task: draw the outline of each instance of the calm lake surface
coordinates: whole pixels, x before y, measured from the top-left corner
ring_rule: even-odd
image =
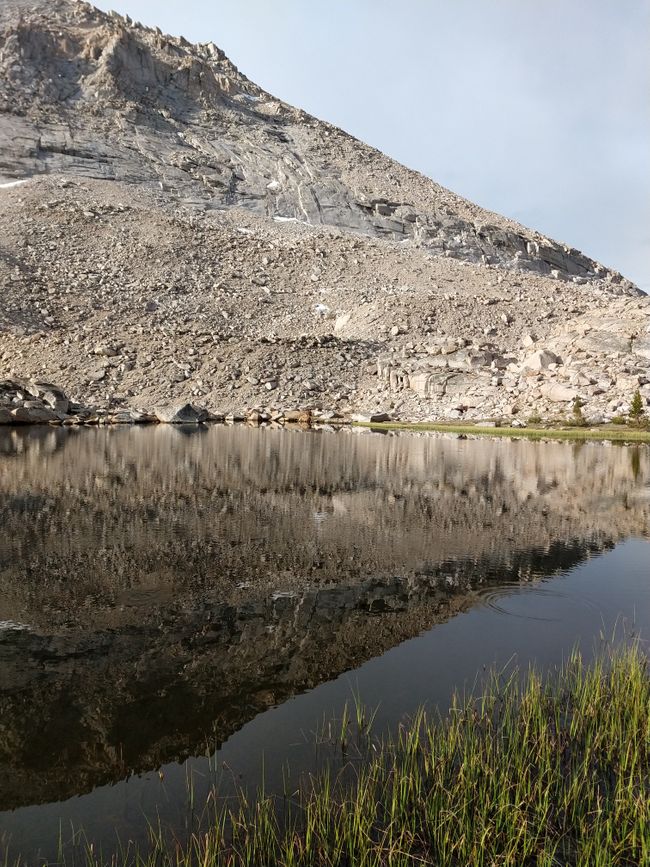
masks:
[[[576,645],[589,655],[605,637],[633,633],[650,638],[650,448],[593,444],[460,439],[436,435],[312,432],[216,427],[205,429],[158,428],[91,430],[29,429],[0,432],[0,856],[56,859],[58,840],[69,842],[76,828],[109,853],[119,840],[145,840],[147,822],[160,823],[179,838],[200,824],[200,808],[215,785],[224,797],[238,785],[280,792],[301,774],[335,759],[323,726],[357,696],[376,712],[376,730],[392,729],[423,703],[446,710],[454,690],[470,689],[487,665],[553,667]]]

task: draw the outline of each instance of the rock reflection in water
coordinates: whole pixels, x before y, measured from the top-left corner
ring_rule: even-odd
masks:
[[[33,430],[2,433],[0,446],[0,809],[61,799],[217,745],[262,710],[358,665],[477,602],[487,587],[532,580],[570,566],[621,539],[646,533],[650,514],[648,450],[601,446],[358,434],[307,433],[220,428],[191,432],[166,428],[95,431]]]

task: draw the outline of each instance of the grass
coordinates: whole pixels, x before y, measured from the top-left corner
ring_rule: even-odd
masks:
[[[356,751],[340,773],[322,772],[289,797],[278,800],[261,793],[251,802],[242,793],[236,806],[217,808],[210,829],[181,847],[165,842],[164,833],[152,833],[152,851],[140,855],[128,847],[117,860],[105,861],[88,846],[80,864],[149,867],[332,867],[469,867],[627,867],[650,864],[650,680],[646,657],[637,643],[602,654],[593,665],[586,665],[576,651],[561,670],[544,679],[531,670],[526,677],[489,675],[479,697],[456,698],[445,718],[421,711],[391,739],[373,740],[367,716],[358,708],[331,729],[350,755],[351,732],[356,727]]]
[[[470,423],[458,424],[427,422],[412,423],[402,422],[386,422],[382,423],[354,422],[353,426],[384,430],[429,431],[434,431],[451,433],[508,437],[523,437],[535,440],[549,439],[579,441],[585,440],[627,442],[650,442],[650,430],[604,426],[588,428],[574,426],[570,427],[528,427],[524,428],[502,427],[488,427]]]

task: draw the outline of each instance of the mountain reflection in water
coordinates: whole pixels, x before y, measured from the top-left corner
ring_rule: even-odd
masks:
[[[294,432],[238,428],[180,429],[163,427],[97,430],[27,429],[0,433],[0,810],[58,801],[218,747],[262,711],[354,668],[461,612],[485,604],[503,613],[502,595],[573,566],[631,536],[645,536],[650,515],[650,451],[645,447],[493,440],[470,441],[439,436],[383,436],[366,433]]]

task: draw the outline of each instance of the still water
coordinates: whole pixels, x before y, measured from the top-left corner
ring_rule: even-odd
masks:
[[[0,856],[21,854],[35,864],[56,857],[59,841],[68,842],[77,828],[108,853],[119,841],[144,840],[149,821],[180,837],[201,824],[197,809],[215,786],[225,796],[238,786],[280,791],[298,775],[330,760],[323,726],[357,696],[376,712],[377,731],[393,728],[422,704],[447,708],[453,690],[469,689],[486,666],[536,665],[543,669],[560,663],[577,644],[589,655],[603,638],[630,633],[650,635],[650,448],[457,438],[434,435],[310,432],[217,427],[208,429],[159,428],[93,430],[31,429],[0,432]]]

